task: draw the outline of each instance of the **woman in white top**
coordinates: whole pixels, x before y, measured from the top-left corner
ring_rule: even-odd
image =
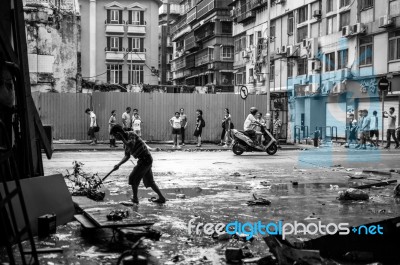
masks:
[[[85,110],[85,113],[90,116],[90,127],[88,132],[88,136],[89,134],[91,140],[90,145],[96,145],[97,143],[97,139],[95,135],[95,132],[98,132],[99,128],[97,125],[97,121],[96,116],[92,110],[88,108],[88,109]]]
[[[109,132],[111,131],[112,127],[113,127],[117,124],[116,117],[116,112],[114,109],[111,113],[111,115],[109,119]],[[115,138],[111,133],[109,136],[110,141],[110,145],[111,149],[113,147],[117,147]]]
[[[181,119],[180,114],[179,112],[175,112],[175,116],[172,117],[169,122],[172,128],[172,132],[173,138],[174,143],[173,148],[180,148],[180,146],[178,144],[178,135],[182,134],[181,133]]]

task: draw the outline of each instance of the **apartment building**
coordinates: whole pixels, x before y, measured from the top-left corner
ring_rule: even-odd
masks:
[[[108,0],[80,0],[81,20],[82,29],[81,36],[81,48],[82,74],[83,78],[112,84],[118,84],[127,88],[130,90],[142,84],[150,84],[154,85],[158,84],[158,45],[152,45],[158,42],[158,20],[159,8],[163,2],[156,0],[139,0],[135,1],[125,0],[112,1]]]
[[[253,0],[249,1],[235,1],[232,14],[234,18],[235,58],[236,84],[246,84],[251,88],[253,83],[256,91],[265,92],[268,86],[265,82],[265,75],[269,73],[270,79],[269,87],[272,93],[285,92],[288,98],[288,136],[292,141],[295,134],[301,138],[308,136],[320,126],[324,135],[346,137],[346,129],[349,115],[353,113],[357,116],[357,110],[367,109],[371,116],[373,111],[378,111],[379,127],[382,121],[381,104],[381,97],[377,84],[382,77],[387,77],[391,83],[391,91],[386,95],[385,108],[395,107],[397,115],[399,110],[400,78],[400,53],[396,53],[400,47],[400,20],[396,19],[400,14],[400,1],[382,0],[333,0],[319,1],[271,0],[268,8],[266,0]],[[270,69],[267,71],[266,52],[270,53]],[[266,38],[270,38],[270,48],[266,44]],[[270,11],[270,25],[266,22]]]
[[[181,8],[180,4],[181,0],[162,0],[163,3],[159,10],[159,74],[159,83],[165,85],[165,84],[170,85],[172,84],[172,78],[173,80],[171,69],[171,62],[173,58],[173,53],[172,42],[170,36],[171,26],[181,14]]]
[[[230,0],[185,0],[180,3],[182,10],[181,15],[174,24],[171,29],[171,36],[174,52],[172,65],[173,79],[174,85],[185,85],[194,86],[206,93],[229,92],[234,92],[233,81],[234,77],[233,72],[233,59],[232,20],[230,16],[230,7],[228,7]]]

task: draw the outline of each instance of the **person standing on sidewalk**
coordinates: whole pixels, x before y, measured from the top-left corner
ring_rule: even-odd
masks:
[[[371,117],[370,130],[370,140],[373,145],[374,145],[375,149],[377,149],[379,145],[378,143],[379,137],[378,119],[377,114],[377,110],[373,111],[373,116]],[[376,137],[375,142],[373,139],[374,135]]]
[[[197,137],[197,147],[201,147],[201,142],[202,130],[205,126],[205,122],[202,116],[203,114],[202,110],[199,110],[199,108],[196,112],[197,117],[196,120],[196,126],[194,134],[195,137]]]
[[[180,110],[181,127],[180,132],[181,130],[181,145],[184,146],[185,146],[185,131],[187,127],[188,123],[187,115],[184,113],[184,109],[182,107]]]
[[[362,127],[361,129],[363,133],[362,136],[362,144],[361,149],[365,150],[366,148],[366,142],[369,141],[370,131],[370,123],[371,121],[369,117],[368,116],[368,112],[367,110],[363,110],[363,120]]]
[[[173,148],[180,148],[180,146],[178,144],[178,135],[181,134],[181,128],[182,130],[181,123],[180,113],[175,111],[175,116],[172,117],[169,121],[172,128],[173,143]]]
[[[130,113],[131,111],[131,107],[127,107],[126,110],[127,111],[122,114],[122,119],[123,129],[126,131],[131,131],[132,129],[132,121]]]
[[[261,132],[261,126],[265,126],[266,124],[265,120],[263,119],[262,114],[261,112],[258,112],[255,117],[256,117],[256,121],[260,124],[255,125],[255,128],[254,128],[257,134],[257,140],[259,144],[262,144],[262,140],[263,136]]]
[[[387,144],[385,147],[385,149],[390,149],[391,141],[391,137],[392,137],[396,144],[396,147],[394,148],[398,149],[400,147],[398,139],[397,139],[395,134],[396,126],[396,120],[397,116],[394,114],[395,110],[394,106],[389,109],[389,112],[385,111],[383,115],[383,118],[387,118],[389,123],[387,131]]]
[[[356,149],[360,149],[362,147],[363,137],[364,135],[362,129],[363,122],[364,118],[363,114],[364,114],[362,110],[359,110],[358,115],[359,118],[357,126],[358,130],[358,135],[359,141],[357,147],[356,145]]]
[[[224,111],[224,117],[222,120],[222,126],[221,141],[218,145],[220,146],[227,147],[229,146],[230,134],[231,127],[232,123],[231,120],[231,116],[228,108],[225,108]]]
[[[152,202],[159,203],[165,203],[166,200],[159,188],[155,182],[152,170],[153,159],[147,146],[140,137],[133,132],[127,132],[119,125],[115,125],[111,130],[111,134],[113,134],[116,139],[123,141],[125,150],[125,156],[118,164],[114,166],[114,170],[118,170],[120,166],[127,162],[131,156],[138,159],[137,164],[129,176],[129,184],[132,188],[133,194],[132,203],[139,203],[138,194],[138,188],[141,181],[143,178],[143,182],[146,188],[150,187],[158,196],[158,198],[153,197],[149,200]]]
[[[273,124],[273,135],[277,142],[278,147],[280,147],[279,143],[279,139],[281,131],[282,126],[282,122],[279,117],[279,113],[277,112],[275,112]]]
[[[141,126],[142,122],[138,113],[134,113],[134,116],[132,122],[132,128],[135,133],[139,136],[141,137],[142,136],[141,131]]]
[[[88,131],[88,135],[89,135],[91,140],[90,145],[96,145],[97,143],[97,139],[95,135],[95,134],[98,130],[97,121],[95,113],[89,108],[88,107],[85,111],[86,114],[89,115],[90,119],[90,126]]]
[[[113,126],[117,125],[116,116],[116,112],[114,109],[111,113],[111,115],[109,121],[109,134],[110,144],[110,148],[115,147],[117,147],[115,137],[110,133]]]

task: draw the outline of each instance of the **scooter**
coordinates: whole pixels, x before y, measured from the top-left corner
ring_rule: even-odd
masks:
[[[245,152],[266,152],[270,155],[275,155],[278,149],[277,141],[272,135],[266,128],[263,124],[261,127],[261,132],[264,137],[264,141],[260,144],[256,145],[250,137],[246,135],[244,131],[239,131],[235,129],[231,129],[231,135],[233,139],[232,151],[237,155],[241,155]]]

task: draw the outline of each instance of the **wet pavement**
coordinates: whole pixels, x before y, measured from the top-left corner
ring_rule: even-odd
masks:
[[[235,221],[244,222],[294,221],[332,223],[348,222],[353,226],[394,217],[400,215],[399,200],[393,197],[394,185],[364,190],[371,196],[369,201],[342,202],[337,200],[338,192],[353,186],[372,183],[385,177],[375,176],[368,179],[355,180],[349,177],[364,169],[374,169],[387,170],[399,168],[399,151],[360,151],[343,149],[335,152],[327,148],[308,151],[280,151],[275,157],[258,153],[235,156],[231,151],[193,152],[153,152],[154,161],[153,170],[156,181],[168,200],[165,205],[150,203],[147,199],[155,195],[152,191],[141,186],[139,192],[140,202],[138,206],[126,207],[144,217],[157,220],[153,227],[163,233],[159,241],[144,240],[154,264],[225,264],[225,250],[227,246],[247,246],[250,252],[257,257],[268,255],[268,249],[261,236],[257,236],[250,242],[217,240],[205,235],[196,236],[188,234],[188,222],[193,218],[195,223],[227,223]],[[106,230],[90,235],[83,233],[78,223],[75,221],[58,228],[56,235],[39,243],[54,247],[64,247],[64,254],[51,254],[42,256],[42,264],[114,264],[118,255],[129,246],[129,242],[110,242],[111,232]],[[66,169],[71,169],[74,159],[84,163],[83,169],[87,172],[98,173],[100,177],[105,176],[123,156],[122,152],[96,151],[98,152],[71,152],[55,153],[52,160],[45,162],[45,174],[66,173]],[[132,159],[109,177],[105,183],[106,198],[104,202],[94,203],[83,207],[108,207],[115,205],[122,207],[118,202],[130,200],[131,192],[126,180],[136,161]],[[249,206],[245,203],[253,198],[253,194],[271,201],[271,206]],[[400,174],[392,173],[391,179],[400,179]],[[298,236],[305,239],[309,236]]]

